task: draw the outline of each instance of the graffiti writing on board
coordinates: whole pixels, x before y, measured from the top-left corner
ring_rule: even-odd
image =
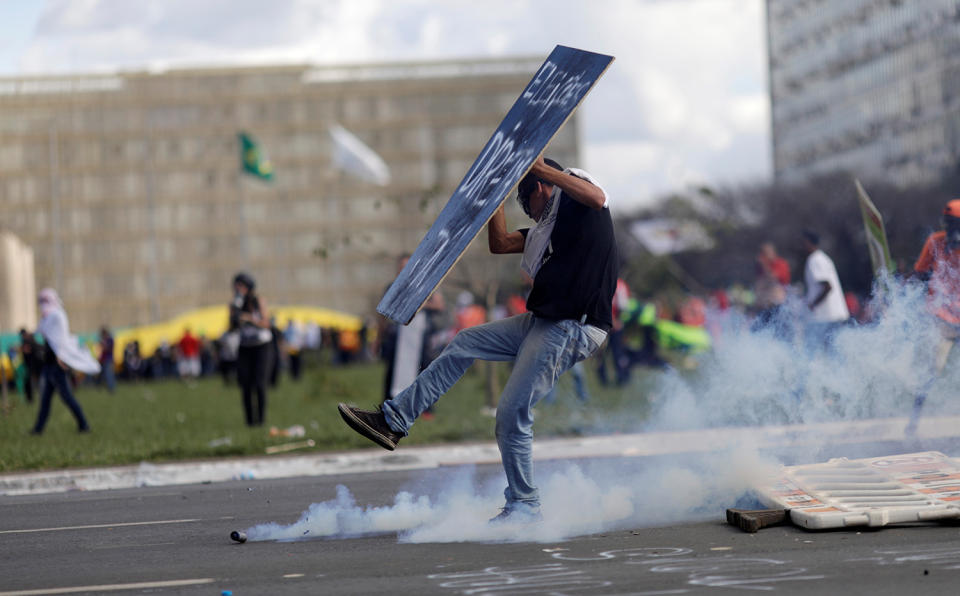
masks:
[[[451,232],[446,228],[442,228],[437,235],[437,243],[433,250],[429,255],[426,262],[417,266],[411,282],[416,287],[421,286],[436,265],[447,254],[447,248],[451,241]]]
[[[489,200],[503,198],[486,192],[488,188],[499,186],[505,179],[512,185],[536,157],[535,148],[518,146],[516,136],[524,121],[518,121],[509,132],[498,130],[485,147],[458,191],[469,203],[469,207],[479,211]],[[536,118],[543,117],[549,110],[571,110],[590,87],[593,81],[584,71],[574,74],[562,70],[553,62],[548,60],[541,67],[521,97],[530,106],[539,108]]]
[[[540,108],[539,116],[543,116],[547,111],[556,108],[570,108],[577,103],[590,87],[593,81],[584,71],[574,74],[560,69],[557,64],[549,60],[542,65],[525,91],[522,96],[530,105]]]
[[[533,161],[536,156],[531,148],[517,148],[515,139],[498,130],[478,158],[473,168],[461,186],[459,192],[468,202],[468,206],[475,213],[482,209],[484,205],[492,199],[503,198],[492,194],[486,190],[500,185],[502,181],[509,180],[511,185]],[[513,129],[516,131],[519,124]]]
[[[614,58],[558,45],[536,73],[495,131],[439,216],[422,240],[405,268],[377,307],[378,312],[402,324],[409,322],[490,217],[494,210],[550,141]]]

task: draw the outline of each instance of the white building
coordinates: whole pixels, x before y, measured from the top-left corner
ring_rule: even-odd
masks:
[[[779,181],[794,182],[829,171],[847,171],[863,178],[885,178],[899,185],[919,184],[937,177],[945,170],[955,170],[960,164],[960,0],[766,0],[767,15],[774,174]]]
[[[0,232],[0,333],[12,333],[22,328],[35,329],[37,322],[37,305],[36,301],[37,291],[35,280],[33,250],[13,234]]]

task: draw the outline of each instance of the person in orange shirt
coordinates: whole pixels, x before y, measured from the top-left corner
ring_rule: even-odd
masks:
[[[930,235],[926,241],[920,255],[915,264],[913,276],[927,281],[929,290],[928,299],[929,310],[936,316],[937,326],[940,332],[940,339],[936,350],[932,377],[916,397],[911,418],[906,429],[908,436],[915,433],[921,410],[929,390],[945,368],[951,351],[960,335],[960,199],[953,199],[946,204],[942,219],[943,229]]]
[[[790,267],[787,261],[778,255],[774,245],[770,242],[764,242],[760,247],[760,251],[756,258],[756,274],[754,284],[754,292],[756,300],[754,307],[756,315],[750,330],[758,331],[772,325],[776,331],[777,336],[789,341],[792,337],[786,318],[782,314],[782,310],[787,298],[787,292],[791,279]]]

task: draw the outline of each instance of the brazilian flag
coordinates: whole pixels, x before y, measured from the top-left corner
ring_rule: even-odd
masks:
[[[241,170],[263,180],[272,180],[273,176],[273,169],[271,163],[254,138],[246,132],[239,132],[238,136],[240,144],[241,154]]]

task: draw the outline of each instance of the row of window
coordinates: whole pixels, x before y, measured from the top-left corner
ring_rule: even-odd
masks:
[[[19,104],[5,106],[0,101],[0,133],[47,133],[54,130],[64,135],[166,134],[175,131],[203,129],[230,129],[240,126],[303,126],[319,122],[372,123],[411,122],[488,114],[493,118],[501,117],[515,101],[522,87],[518,84],[517,89],[506,92],[444,91],[432,93],[420,88],[416,95],[349,95],[329,97],[306,95],[291,98],[275,97],[260,100],[238,99],[233,95],[200,103],[186,103],[118,105],[116,96],[91,97],[90,101],[67,104],[55,103],[36,108]]]
[[[771,0],[768,23],[770,33],[772,53],[779,58],[788,59],[792,62],[830,45],[835,44],[859,47],[863,42],[878,38],[888,38],[902,32],[925,28],[931,23],[949,21],[957,14],[959,6],[955,0],[926,0],[912,3],[901,0],[848,0],[842,3],[820,0],[813,2],[802,0]],[[788,10],[778,10],[778,5],[789,4]],[[795,10],[799,5],[803,5],[801,10]]]
[[[162,301],[167,297],[186,296],[208,296],[227,302],[230,297],[230,281],[237,270],[245,267],[237,260],[206,270],[184,268],[176,270],[164,268],[155,271],[146,266],[134,272],[108,272],[92,275],[88,272],[79,275],[66,268],[62,277],[60,293],[65,297],[82,296],[85,302],[127,297],[132,303],[155,297]],[[382,287],[389,283],[395,273],[395,255],[384,255],[378,258],[342,264],[334,262],[318,260],[304,264],[289,265],[281,264],[260,270],[254,265],[250,270],[257,280],[261,293],[274,304],[279,304],[281,299],[270,297],[282,293],[301,293],[305,290],[329,290],[333,293],[342,293],[338,289],[351,286]],[[116,324],[124,319],[105,311],[100,315]],[[350,310],[366,310],[366,304],[360,305],[354,304]],[[197,302],[192,300],[180,308],[197,306]],[[75,313],[71,310],[72,320]]]
[[[897,71],[926,65],[930,60],[946,54],[935,48],[938,39],[956,38],[960,29],[953,18],[933,18],[926,18],[920,27],[909,23],[887,33],[872,23],[857,30],[861,34],[855,38],[852,34],[835,37],[818,43],[803,53],[788,57],[778,54],[776,50],[771,50],[771,67],[775,92],[798,92],[806,88],[815,87],[839,77],[849,76],[851,72],[863,72],[863,68],[871,63],[882,63],[894,54],[899,61],[910,61],[910,64],[897,64]],[[960,16],[960,5],[955,10]]]
[[[875,124],[862,128],[850,128],[830,136],[822,136],[803,145],[797,144],[789,147],[777,146],[775,160],[778,171],[803,170],[818,164],[828,165],[830,169],[843,169],[845,163],[852,170],[862,169],[877,173],[901,162],[924,161],[938,170],[960,159],[957,147],[948,148],[948,139],[951,133],[960,135],[960,126],[957,122],[960,112],[954,112],[941,118],[920,122],[888,122],[884,128]]]

